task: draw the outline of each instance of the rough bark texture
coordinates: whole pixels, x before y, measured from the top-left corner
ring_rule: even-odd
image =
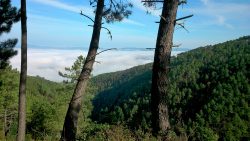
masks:
[[[27,25],[26,20],[27,22],[26,11],[26,0],[21,0],[21,35],[22,33],[21,42],[21,71],[20,75],[19,94],[19,99],[18,118],[18,128],[17,141],[25,141],[25,137],[26,121],[26,96],[25,98],[26,90],[26,86],[27,68]]]
[[[102,22],[102,18],[104,5],[104,0],[98,0],[95,18],[95,21],[93,29],[92,37],[87,57],[81,73],[76,86],[70,103],[68,109],[65,119],[64,124],[63,130],[61,136],[61,140],[66,141],[72,141],[76,140],[77,124],[78,120],[79,112],[81,108],[82,100],[82,96],[84,93],[91,73],[97,52],[97,51],[99,44],[100,35]]]
[[[151,93],[152,123],[153,131],[154,133],[158,133],[159,131],[165,133],[170,127],[168,109],[166,98],[168,94],[168,76],[170,68],[170,62],[172,46],[172,42],[175,24],[176,15],[178,6],[178,0],[164,0],[164,2],[162,12],[162,17],[164,17],[165,18],[161,18],[158,33],[155,52],[153,67],[152,82]]]

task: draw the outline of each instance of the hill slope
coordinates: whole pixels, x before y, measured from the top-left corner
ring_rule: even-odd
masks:
[[[27,88],[26,92],[27,106],[27,133],[31,135],[33,138],[51,136],[50,140],[54,140],[60,136],[59,134],[63,124],[64,116],[62,116],[65,112],[68,105],[66,104],[70,99],[73,87],[58,83],[47,80],[38,76],[36,77],[28,76],[27,81]],[[17,123],[18,113],[17,115],[18,103],[18,89],[19,75],[18,71],[14,70],[13,71],[10,67],[5,70],[0,70],[0,82],[1,80],[0,89],[0,117],[1,121],[0,124],[2,128],[5,123],[6,128],[4,129],[0,128],[0,132],[5,130],[5,134],[8,135],[8,140],[14,140],[16,135]],[[4,140],[1,134],[0,136],[0,140]],[[6,119],[6,124],[4,121],[4,116]],[[32,140],[28,138],[27,140]],[[6,111],[7,115],[5,113]]]
[[[179,55],[171,59],[171,72],[169,76],[170,85],[169,88],[170,94],[166,99],[169,105],[170,113],[170,119],[172,127],[170,135],[186,136],[191,140],[249,140],[250,128],[250,110],[249,106],[250,98],[250,86],[249,82],[250,76],[250,35],[239,39],[211,46],[202,47]],[[124,138],[137,134],[139,139],[143,140],[143,134],[150,131],[151,127],[150,119],[151,115],[150,110],[150,98],[151,68],[152,64],[146,64],[122,71],[104,74],[92,78],[86,94],[83,99],[84,103],[82,109],[79,120],[78,136],[86,140],[92,137],[104,137],[108,137],[107,131],[111,132],[115,134],[126,134]],[[52,82],[40,77],[28,77],[27,84],[27,135],[29,140],[31,135],[33,139],[50,140],[58,140],[59,138],[68,104],[70,100],[74,85],[70,84],[64,84]],[[9,141],[15,139],[17,124],[17,104],[19,75],[17,71],[9,69],[4,70],[0,70],[0,113],[2,121],[0,125],[3,128],[4,121],[3,119],[5,110],[8,114],[7,118],[8,136]],[[89,118],[92,110],[92,119],[100,123],[115,124],[123,125],[126,127],[110,129],[109,126],[93,123]],[[122,132],[127,126],[133,132],[127,134],[130,131]],[[89,101],[96,95],[93,101],[93,106]],[[0,135],[0,140],[4,138]],[[4,131],[1,127],[0,131]]]
[[[212,46],[201,47],[191,51],[183,53],[171,59],[171,72],[169,76],[170,85],[169,88],[170,94],[166,99],[169,105],[170,115],[170,119],[172,126],[172,130],[178,135],[184,134],[193,140],[240,140],[249,139],[250,111],[249,105],[250,87],[249,81],[250,77],[250,36],[246,36],[241,38]],[[100,92],[93,101],[94,109],[91,117],[98,122],[115,124],[119,123],[123,123],[134,129],[142,128],[145,131],[150,130],[150,98],[149,98],[151,78],[151,64],[147,64],[130,69],[125,71],[112,74],[97,76],[94,81],[99,88]],[[134,72],[139,69],[138,73]],[[107,84],[102,83],[107,81]]]

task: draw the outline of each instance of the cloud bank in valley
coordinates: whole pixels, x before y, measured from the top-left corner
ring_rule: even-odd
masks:
[[[34,76],[38,75],[45,78],[50,80],[59,82],[63,80],[58,74],[58,71],[63,71],[65,67],[71,66],[78,56],[82,54],[85,57],[88,51],[76,50],[69,50],[41,49],[28,49],[28,75]],[[101,63],[95,63],[93,71],[93,75],[96,75],[104,73],[111,72],[128,69],[134,66],[145,64],[153,61],[154,51],[140,50],[133,51],[129,50],[130,51],[118,50],[112,50],[103,53],[97,56],[96,61]],[[20,48],[18,51],[18,55],[11,59],[11,63],[14,68],[20,69]],[[174,55],[180,52],[173,52],[173,56]]]

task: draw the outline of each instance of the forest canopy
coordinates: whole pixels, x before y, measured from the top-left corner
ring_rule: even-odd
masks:
[[[171,66],[170,79],[171,77],[170,94],[166,99],[170,107],[170,119],[172,127],[168,135],[174,138],[185,138],[191,140],[245,140],[249,139],[249,128],[250,114],[249,101],[250,87],[249,80],[250,76],[249,72],[250,64],[250,36],[246,36],[235,40],[229,41],[215,45],[202,47],[183,53],[171,58]],[[81,108],[77,138],[81,140],[115,139],[119,138],[135,140],[150,139],[150,140],[157,139],[150,134],[151,129],[150,118],[150,98],[151,68],[152,64],[147,64],[122,71],[111,73],[102,74],[92,78],[87,90],[87,94],[83,98],[83,104]],[[70,99],[74,84],[72,83],[58,83],[49,81],[41,77],[28,77],[27,86],[27,139],[59,140],[64,118],[60,114],[66,112],[67,103]],[[0,88],[0,101],[1,105],[0,109],[1,115],[0,129],[3,133],[5,111],[7,111],[7,124],[8,129],[7,138],[14,141],[17,127],[17,110],[18,72],[9,67],[0,73],[0,77],[2,81]],[[1,133],[0,140],[4,138]]]

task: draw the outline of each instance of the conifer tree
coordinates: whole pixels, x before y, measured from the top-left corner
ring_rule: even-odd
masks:
[[[97,51],[99,47],[99,43],[101,30],[102,28],[106,29],[110,32],[107,28],[103,27],[103,18],[105,19],[107,23],[111,23],[117,21],[121,21],[124,19],[122,18],[127,18],[131,13],[131,11],[127,9],[131,7],[133,5],[125,0],[116,1],[114,0],[90,0],[90,5],[94,6],[95,7],[96,6],[95,14],[95,18],[94,20],[87,16],[82,13],[80,14],[92,20],[93,22],[93,31],[91,40],[88,53],[84,64],[80,75],[77,81],[77,83],[71,100],[69,104],[68,110],[65,119],[63,129],[61,136],[61,140],[69,141],[76,140],[77,125],[78,121],[79,113],[81,109],[82,100],[82,96],[84,95],[86,89],[87,83],[91,75],[92,69],[93,69],[93,65],[95,62],[96,55],[98,55]]]
[[[60,71],[57,73],[62,77],[67,79],[62,82],[69,83],[76,83],[79,76],[80,76],[81,70],[85,61],[85,58],[81,55],[77,57],[77,59],[71,67],[65,67],[65,73],[64,73]]]
[[[17,141],[25,141],[26,122],[26,88],[27,70],[27,25],[26,6],[26,0],[21,0],[21,70],[20,74],[19,93],[19,97],[18,116],[18,128]]]
[[[156,7],[158,2],[163,4],[162,10],[162,14],[160,15],[160,19],[158,32],[156,44],[155,51],[153,66],[152,80],[151,91],[151,104],[152,120],[152,124],[153,132],[156,133],[160,132],[165,134],[170,128],[169,116],[169,112],[167,103],[166,98],[169,92],[168,89],[170,83],[168,77],[170,69],[170,63],[171,53],[173,45],[173,35],[175,27],[178,21],[192,16],[187,16],[176,20],[178,5],[182,4],[187,2],[184,0],[164,0],[160,1],[154,0],[148,0],[144,1],[146,6],[152,7]],[[184,28],[184,26],[180,24],[180,26]]]
[[[3,33],[7,33],[11,31],[11,29],[12,25],[20,20],[20,13],[16,7],[11,6],[11,1],[9,0],[1,0],[0,3],[0,37]],[[9,39],[5,41],[0,41],[0,69],[3,69],[8,66],[8,62],[10,58],[17,54],[17,53],[18,52],[13,49],[17,43],[17,39]]]

